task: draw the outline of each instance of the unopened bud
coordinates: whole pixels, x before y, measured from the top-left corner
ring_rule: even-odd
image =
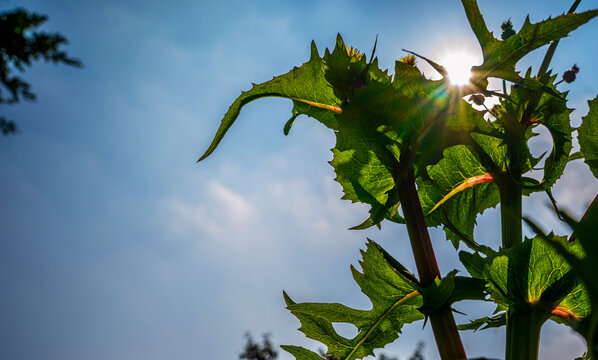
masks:
[[[485,99],[484,95],[480,94],[472,94],[469,99],[471,101],[475,104],[479,106],[481,106],[484,104],[485,100]]]
[[[572,67],[572,68],[564,72],[563,76],[563,81],[565,81],[567,83],[571,83],[576,80],[576,75],[579,71],[579,69],[576,64]]]

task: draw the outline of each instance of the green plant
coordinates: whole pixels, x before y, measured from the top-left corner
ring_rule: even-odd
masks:
[[[567,14],[533,24],[528,19],[516,33],[510,21],[503,24],[502,40],[496,39],[487,28],[475,0],[462,0],[469,23],[481,46],[484,59],[481,65],[473,67],[469,86],[456,87],[449,84],[446,68],[414,53],[431,65],[444,77],[435,82],[423,76],[410,56],[396,62],[394,76],[379,69],[373,50],[369,60],[361,52],[346,46],[339,34],[334,49],[321,56],[313,42],[309,61],[285,74],[253,87],[235,100],[224,117],[214,139],[200,161],[212,153],[246,104],[259,98],[273,96],[291,99],[293,104],[292,116],[283,129],[286,135],[299,115],[309,115],[334,131],[336,142],[331,163],[344,192],[343,199],[370,205],[369,218],[354,229],[378,226],[384,220],[406,225],[418,273],[417,278],[373,241],[369,240],[361,262],[361,272],[352,267],[354,279],[373,304],[370,311],[352,309],[339,304],[296,303],[284,292],[284,297],[290,311],[301,321],[301,332],[327,346],[328,354],[340,359],[360,359],[396,340],[403,325],[426,318],[430,320],[441,359],[463,359],[467,358],[450,305],[465,299],[495,302],[496,314],[460,326],[461,330],[507,326],[506,360],[536,359],[541,327],[547,319],[565,323],[585,335],[590,345],[595,340],[596,328],[595,296],[588,278],[587,258],[593,254],[587,241],[568,242],[566,238],[542,233],[532,239],[522,239],[522,197],[535,192],[545,191],[552,200],[551,188],[560,177],[569,161],[582,158],[598,176],[598,100],[590,101],[590,113],[583,119],[579,139],[582,152],[571,154],[573,133],[566,104],[567,93],[557,89],[556,77],[548,68],[559,40],[597,15],[598,10],[575,13],[579,0],[575,2]],[[471,276],[457,276],[455,270],[441,277],[428,232],[428,226],[442,226],[457,249],[462,242],[470,251],[459,251],[459,258]],[[500,203],[502,247],[495,250],[478,242],[473,235],[477,214]],[[528,143],[538,125],[547,128],[553,140],[553,149],[543,158],[531,155]],[[551,44],[536,75],[530,69],[522,76],[515,69],[517,62],[528,53],[546,44]],[[335,333],[332,323],[351,323],[360,331],[352,340]],[[282,346],[298,359],[323,359],[317,353],[295,346]],[[464,98],[480,103],[488,96],[499,96],[500,104],[491,109],[476,110]],[[503,79],[503,92],[487,90],[489,78]],[[536,180],[528,175],[543,159],[545,165],[542,180]],[[585,358],[595,358],[596,347],[591,345]],[[587,239],[589,232],[579,230],[581,238]],[[567,83],[575,77],[567,73]]]

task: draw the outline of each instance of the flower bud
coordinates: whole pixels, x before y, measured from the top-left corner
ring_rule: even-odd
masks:
[[[351,47],[353,46],[349,47],[345,46],[347,53],[349,57],[352,57],[360,61],[363,56],[363,52],[362,54],[358,49]]]
[[[410,54],[404,57],[399,60],[401,62],[411,66],[415,66],[416,64],[416,60],[415,56]]]
[[[567,83],[571,83],[576,80],[576,75],[579,71],[579,69],[576,64],[572,67],[572,68],[564,72],[563,76],[562,74],[563,80]]]
[[[472,94],[469,99],[471,101],[475,104],[479,106],[481,106],[484,104],[485,100],[485,99],[484,95],[480,94]]]

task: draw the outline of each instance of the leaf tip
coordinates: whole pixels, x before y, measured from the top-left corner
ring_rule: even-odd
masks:
[[[341,32],[337,33],[336,42],[336,47],[340,49],[344,49],[345,45],[346,46],[342,37],[340,33]]]
[[[320,58],[318,50],[316,44],[314,40],[313,39],[311,43],[310,54],[310,61],[316,59]]]
[[[286,291],[283,290],[283,297],[287,306],[290,306],[295,304],[295,302],[290,298],[286,292]]]
[[[207,158],[213,151],[213,150],[208,149],[196,162],[198,163]]]

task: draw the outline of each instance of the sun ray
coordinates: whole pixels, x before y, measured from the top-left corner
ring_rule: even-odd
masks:
[[[472,75],[471,72],[471,67],[475,65],[479,62],[476,56],[465,51],[458,51],[446,54],[439,63],[447,70],[450,82],[454,85],[460,86],[469,84],[470,79]]]

